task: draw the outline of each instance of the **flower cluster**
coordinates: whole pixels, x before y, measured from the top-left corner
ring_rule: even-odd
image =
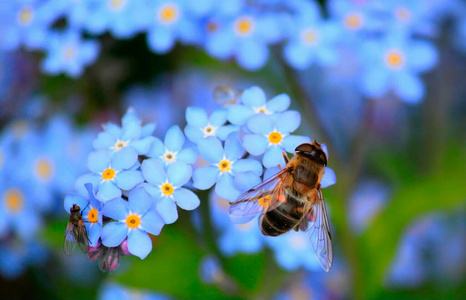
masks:
[[[403,1],[354,1],[338,0],[329,2],[325,19],[317,2],[306,0],[288,1],[284,3],[235,0],[217,2],[209,0],[196,1],[178,0],[146,1],[110,0],[96,1],[26,0],[3,5],[0,9],[0,49],[14,50],[22,46],[32,50],[39,49],[47,53],[41,67],[43,71],[50,74],[65,73],[76,78],[83,72],[83,68],[96,60],[100,49],[99,42],[96,38],[106,32],[118,39],[129,39],[140,33],[146,33],[148,46],[155,53],[162,54],[171,51],[177,42],[201,48],[213,57],[221,60],[236,59],[239,65],[248,70],[257,70],[267,64],[272,44],[281,46],[283,59],[293,68],[301,70],[316,64],[323,67],[335,66],[345,60],[345,49],[351,49],[359,58],[359,71],[365,74],[361,77],[360,88],[363,94],[369,97],[379,97],[392,89],[400,98],[410,102],[416,102],[423,98],[424,88],[419,75],[433,67],[437,60],[436,50],[428,39],[436,37],[441,19],[455,11],[456,7],[464,9],[464,5],[453,0],[443,1],[430,1],[426,5],[423,0]],[[57,20],[66,20],[65,25],[57,26]],[[83,33],[90,34],[90,38],[83,38]]]

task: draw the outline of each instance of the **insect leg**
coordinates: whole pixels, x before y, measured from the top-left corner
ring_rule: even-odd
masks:
[[[285,152],[282,152],[282,154],[286,164],[289,162],[289,158],[287,156]]]

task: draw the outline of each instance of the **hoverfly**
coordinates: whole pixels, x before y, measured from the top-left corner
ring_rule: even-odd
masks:
[[[89,249],[89,244],[87,232],[84,222],[82,218],[82,212],[80,208],[77,204],[73,204],[73,205],[70,209],[70,219],[67,225],[65,233],[64,249],[64,253],[69,256],[73,253],[76,248],[76,245],[79,245],[79,248],[85,253],[87,253]],[[84,210],[87,206],[83,210]]]
[[[286,165],[282,170],[262,183],[252,188],[240,196],[236,201],[231,203],[229,214],[234,223],[246,223],[258,215],[262,215],[259,220],[261,232],[267,236],[279,236],[292,229],[304,231],[308,234],[316,256],[324,271],[328,272],[333,265],[333,257],[332,240],[325,203],[321,189],[321,182],[327,163],[327,156],[321,145],[314,140],[312,143],[305,143],[298,146],[295,150],[294,156],[290,159],[283,153]]]

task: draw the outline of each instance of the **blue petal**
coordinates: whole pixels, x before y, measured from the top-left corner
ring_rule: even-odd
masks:
[[[243,103],[251,107],[256,108],[264,106],[266,103],[266,96],[264,92],[261,88],[257,86],[253,86],[243,91],[241,98],[242,103]]]
[[[106,203],[103,210],[103,215],[118,221],[121,221],[125,219],[128,212],[128,202],[124,200],[121,198],[118,198],[111,200]]]
[[[96,174],[88,173],[78,177],[78,178],[75,183],[74,187],[77,192],[81,195],[87,198],[88,194],[88,193],[85,187],[86,182],[87,183],[91,183],[93,185],[95,192],[102,179],[102,176]]]
[[[144,155],[148,153],[155,139],[156,138],[152,136],[148,136],[144,138],[139,140],[133,141],[130,144],[132,148],[134,148],[139,155]]]
[[[395,78],[394,87],[395,91],[401,98],[407,102],[412,103],[419,103],[424,96],[424,86],[422,82],[418,77],[413,74],[406,72],[399,72]]]
[[[256,70],[262,67],[266,63],[268,56],[269,51],[265,43],[250,39],[245,41],[244,41],[237,46],[237,60],[239,64],[243,67],[248,70]]]
[[[199,189],[204,190],[208,189],[214,185],[220,172],[219,168],[211,165],[206,165],[208,166],[202,166],[194,170],[193,176],[193,186]]]
[[[131,212],[137,214],[142,215],[152,206],[153,202],[153,200],[151,196],[147,193],[143,187],[138,187],[130,192],[128,198],[128,203],[129,203],[128,207]]]
[[[361,79],[361,91],[366,95],[370,97],[377,97],[383,95],[387,91],[389,86],[388,83],[388,71],[380,68],[373,68],[363,73]]]
[[[157,127],[157,124],[155,123],[146,123],[142,128],[141,135],[142,137],[146,137],[152,135],[155,131]]]
[[[173,33],[169,30],[164,29],[159,26],[154,30],[149,31],[147,38],[148,38],[148,44],[149,46],[154,52],[159,53],[167,53],[174,45],[174,38]]]
[[[423,41],[417,41],[413,42],[407,50],[407,62],[412,68],[418,72],[424,72],[431,69],[438,61],[438,55],[435,47],[431,43]]]
[[[98,240],[101,236],[102,232],[102,225],[97,223],[92,223],[89,228],[88,232],[89,236],[89,245],[95,247],[97,246]]]
[[[168,166],[167,175],[169,182],[175,187],[180,187],[188,182],[191,177],[192,173],[192,168],[190,165],[180,162],[174,162]]]
[[[328,168],[330,167],[325,167],[325,172],[322,178],[321,183],[321,187],[324,188],[325,188],[336,183],[337,181],[336,176],[333,170],[334,169]]]
[[[196,143],[201,139],[203,138],[203,134],[202,130],[198,127],[187,125],[184,130],[185,133],[187,138],[191,141],[195,143]]]
[[[197,107],[188,107],[186,110],[186,119],[188,124],[192,126],[200,128],[203,127],[207,126],[208,121],[207,116],[207,114],[204,109]]]
[[[207,137],[207,138],[199,140],[198,145],[199,154],[208,162],[211,163],[218,163],[222,160],[224,153],[221,143],[217,138],[213,137]]]
[[[138,139],[141,137],[141,133],[142,129],[141,126],[140,121],[130,121],[132,122],[128,122],[123,126],[121,136],[121,140],[125,141]]]
[[[225,109],[216,109],[212,114],[209,119],[209,122],[212,126],[217,127],[222,125],[226,123],[227,119],[227,110]]]
[[[130,168],[137,162],[138,156],[138,155],[134,148],[130,147],[124,147],[114,153],[112,160],[111,167],[115,170],[125,170]]]
[[[69,213],[71,208],[72,208],[73,204],[77,204],[81,209],[84,209],[88,203],[88,200],[79,195],[75,194],[70,194],[72,195],[66,195],[64,201],[64,206],[65,210]]]
[[[121,128],[117,125],[113,123],[108,123],[103,126],[104,128],[104,129],[117,138],[120,137],[121,133]]]
[[[142,229],[149,233],[153,235],[159,235],[165,223],[164,222],[161,216],[154,210],[150,210],[142,217],[141,222]]]
[[[281,169],[277,166],[275,166],[268,168],[264,173],[264,181],[268,179],[277,174],[280,170]],[[282,168],[282,170],[285,166],[285,163],[280,164],[280,165]]]
[[[310,48],[306,47],[301,44],[293,42],[289,42],[283,49],[283,54],[287,62],[294,68],[301,70],[307,68],[314,61],[315,53]]]
[[[261,183],[261,179],[257,173],[250,171],[246,171],[248,172],[240,172],[235,175],[234,180],[234,184],[235,188],[239,190],[240,192],[244,192],[257,185]]]
[[[115,198],[116,198],[120,197],[122,193],[120,189],[111,181],[103,181],[99,186],[96,196],[96,198],[100,201],[104,203]]]
[[[215,187],[215,192],[218,196],[231,202],[232,201],[236,200],[241,194],[241,192],[236,189],[234,185],[233,177],[230,174],[226,173],[220,177]]]
[[[115,144],[116,142],[116,138],[111,134],[107,132],[100,132],[97,137],[93,142],[92,144],[95,149],[104,149],[109,148]]]
[[[302,136],[290,135],[283,138],[283,139],[281,143],[285,150],[289,153],[294,153],[297,146],[298,146],[304,143],[310,143],[310,138],[305,136]]]
[[[88,157],[88,168],[94,173],[101,173],[106,169],[109,167],[111,161],[111,157],[110,153],[106,150],[98,150],[90,153]]]
[[[216,136],[221,140],[225,140],[229,134],[234,133],[232,132],[237,132],[239,131],[239,127],[235,125],[226,125],[219,127],[216,131]]]
[[[200,204],[200,200],[196,194],[189,190],[184,188],[180,188],[180,189],[175,190],[173,195],[176,202],[179,207],[185,210],[193,210],[197,208]]]
[[[262,165],[260,162],[254,159],[243,159],[236,161],[233,166],[233,171],[236,173],[242,172],[251,171],[255,173],[260,176],[261,175],[263,170]]]
[[[156,210],[163,219],[166,224],[171,224],[175,222],[178,218],[177,207],[176,209],[176,204],[174,201],[167,197],[162,197],[156,204]]]
[[[161,162],[156,159],[147,159],[142,162],[141,168],[143,176],[147,182],[148,182],[155,185],[159,185],[163,184],[166,180],[167,176]]]
[[[281,133],[289,133],[295,131],[299,126],[301,121],[301,117],[299,112],[295,111],[287,111],[280,114],[275,124],[276,126],[276,130]]]
[[[289,108],[290,102],[290,97],[286,94],[281,94],[276,96],[269,101],[267,102],[266,107],[268,111],[275,112],[280,112],[284,111]]]
[[[142,259],[146,258],[149,253],[151,252],[152,248],[152,242],[150,238],[147,233],[141,230],[137,229],[135,229],[130,232],[128,236],[128,251],[133,255],[138,257]]]
[[[247,125],[249,129],[253,133],[257,134],[264,135],[271,133],[273,130],[273,126],[272,121],[269,116],[262,114],[257,114],[253,116],[248,120]]]
[[[150,157],[157,158],[162,156],[165,152],[165,146],[161,140],[157,138],[155,138],[152,143],[151,147],[147,154]]]
[[[228,111],[227,118],[230,123],[240,126],[246,124],[246,123],[250,116],[251,116],[255,113],[254,112],[250,107],[242,105],[233,105],[229,107],[228,106]]]
[[[141,171],[132,170],[130,171],[122,171],[116,174],[114,181],[117,186],[123,190],[127,191],[133,189],[135,186],[144,181],[144,178],[141,172]]]
[[[111,222],[104,226],[102,233],[101,240],[102,238],[102,244],[108,247],[116,247],[120,245],[127,236],[128,230],[127,226],[123,223],[115,222]]]
[[[264,153],[263,161],[263,165],[267,168],[269,168],[273,166],[276,166],[283,163],[283,158],[282,153],[283,149],[281,147],[272,145],[274,146],[269,147],[265,154]]]
[[[130,126],[130,123],[135,122],[136,124],[140,124],[141,122],[140,118],[137,115],[136,111],[133,107],[129,107],[126,112],[122,118],[122,125],[123,127],[128,126]]]
[[[180,129],[177,125],[173,125],[167,132],[165,138],[165,145],[168,150],[172,152],[177,152],[181,150],[183,145],[185,141],[185,139],[184,135]]]
[[[224,148],[225,156],[228,160],[232,161],[236,161],[238,159],[243,156],[244,152],[245,152],[241,145],[240,141],[238,139],[238,134],[236,133],[231,133],[227,138],[225,141]]]
[[[269,143],[268,139],[263,136],[248,134],[243,137],[243,146],[247,152],[255,156],[263,154],[267,148],[267,147]]]
[[[177,155],[177,157],[176,159],[181,162],[183,162],[189,164],[194,164],[197,158],[197,152],[195,148],[191,147],[181,150]]]

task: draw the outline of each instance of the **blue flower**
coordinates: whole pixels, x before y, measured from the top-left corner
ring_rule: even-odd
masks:
[[[177,161],[183,162],[187,164],[194,164],[197,157],[197,154],[195,149],[191,147],[182,149],[185,142],[185,136],[177,125],[173,125],[167,132],[165,136],[164,143],[156,137],[151,148],[147,155],[149,157],[158,159],[166,165],[170,164]]]
[[[111,222],[104,226],[102,233],[102,244],[108,247],[118,247],[128,236],[128,250],[131,254],[139,257],[143,259],[149,254],[152,249],[152,243],[148,233],[155,235],[159,234],[164,224],[163,220],[157,212],[151,208],[153,205],[153,199],[141,186],[131,191],[128,197],[128,201],[119,198],[109,201],[105,205],[103,214],[117,221],[118,222]]]
[[[284,94],[277,95],[269,101],[266,100],[266,96],[263,90],[260,87],[254,86],[243,91],[242,95],[240,96],[241,104],[229,105],[227,117],[231,123],[240,126],[246,124],[249,118],[255,114],[263,113],[267,115],[285,111],[290,106],[290,99],[288,95]]]
[[[367,42],[363,47],[361,53],[365,67],[364,71],[361,77],[361,90],[366,96],[373,97],[379,97],[392,90],[403,100],[407,102],[414,103],[421,101],[424,95],[424,86],[418,75],[429,70],[437,63],[437,53],[433,45],[426,41],[418,40],[412,40],[403,35],[390,34],[384,39],[379,41]]]
[[[90,184],[85,184],[85,187],[88,193],[84,196],[77,194],[70,194],[65,197],[64,202],[64,207],[67,212],[70,213],[70,208],[72,208],[73,204],[77,204],[81,208],[82,212],[82,217],[85,222],[85,225],[87,230],[89,241],[90,246],[96,247],[98,239],[100,238],[102,231],[102,211],[103,207],[101,202],[96,199],[94,195],[92,185]]]
[[[289,133],[294,131],[299,127],[301,120],[299,112],[293,111],[287,111],[276,115],[276,118],[262,114],[258,114],[253,116],[248,120],[247,125],[252,134],[245,135],[243,139],[243,147],[251,154],[256,156],[264,154],[262,162],[266,168],[278,165],[283,162],[282,152],[286,151],[292,153],[299,144],[311,142],[308,137],[291,135]]]
[[[115,153],[123,148],[131,149],[129,151],[133,151],[139,155],[143,155],[147,154],[155,138],[151,135],[155,129],[155,123],[149,123],[143,126],[141,125],[141,121],[134,110],[135,109],[129,108],[122,119],[122,127],[112,123],[108,123],[104,125],[104,131],[100,133],[93,142],[93,147],[96,149],[107,149]]]
[[[204,109],[196,107],[188,107],[186,110],[186,119],[188,124],[185,129],[185,133],[189,140],[195,143],[197,143],[204,138],[211,136],[217,137],[223,141],[231,132],[239,130],[236,126],[229,125],[223,126],[227,121],[227,111],[224,109],[219,109],[213,112],[209,118],[206,112]]]
[[[373,8],[373,2],[362,2],[358,3],[344,0],[334,0],[329,3],[329,9],[330,15],[340,23],[342,29],[346,31],[342,38],[354,39],[358,33],[374,30],[380,28],[380,22],[374,17]]]
[[[70,30],[63,33],[51,33],[44,48],[47,54],[41,66],[43,71],[53,75],[57,75],[62,72],[67,74],[72,77],[77,77],[83,72],[83,68],[96,60],[99,50],[99,46],[97,42],[92,40],[83,41],[77,31]]]
[[[151,291],[146,291],[137,289],[129,288],[125,286],[116,283],[108,282],[102,285],[100,289],[99,294],[97,299],[100,300],[114,300],[112,299],[129,300],[134,299],[136,295],[138,299],[145,300],[166,300],[170,299],[170,298],[162,294]]]
[[[46,260],[49,254],[46,248],[32,239],[28,239],[28,241],[23,242],[16,239],[6,241],[2,241],[0,244],[0,272],[3,277],[12,280],[20,276],[25,270],[28,265],[35,266],[43,264]]]
[[[237,137],[237,133],[232,133],[227,138],[223,148],[220,141],[214,137],[209,137],[201,140],[198,144],[199,154],[210,164],[205,166],[201,166],[194,171],[193,178],[193,185],[199,189],[204,190],[209,188],[216,184],[215,189],[216,194],[221,197],[230,201],[234,201],[243,191],[238,189],[234,182],[234,178],[238,173],[243,172],[251,171],[255,173],[258,178],[262,173],[262,167],[259,162],[253,159],[241,159],[244,153],[244,151]]]
[[[191,166],[181,162],[176,162],[169,164],[166,172],[160,160],[155,159],[148,159],[143,161],[141,168],[145,179],[148,182],[144,186],[149,193],[156,199],[155,209],[162,217],[166,224],[170,224],[176,221],[178,217],[177,209],[177,205],[181,208],[187,210],[192,210],[198,207],[200,203],[198,196],[186,188],[181,188],[191,179],[192,170]]]
[[[141,171],[135,169],[139,166],[137,154],[130,148],[125,147],[113,154],[106,150],[99,150],[90,153],[88,159],[88,168],[93,172],[80,176],[75,184],[75,189],[81,194],[85,194],[84,187],[84,183],[91,183],[97,191],[96,198],[103,203],[115,198],[121,197],[122,191],[128,191],[134,188],[135,186],[144,181]]]

